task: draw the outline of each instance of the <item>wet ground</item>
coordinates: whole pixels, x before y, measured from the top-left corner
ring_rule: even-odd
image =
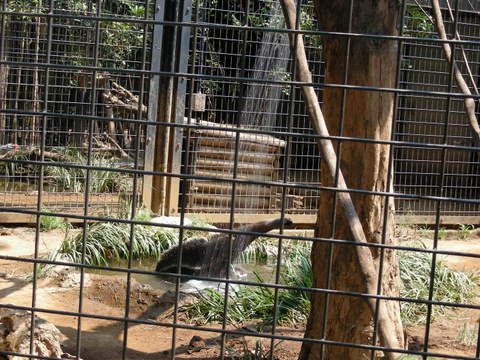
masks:
[[[22,306],[31,306],[34,300],[35,306],[43,309],[67,312],[63,314],[38,313],[40,317],[55,324],[63,334],[65,351],[72,354],[77,353],[77,330],[81,328],[80,355],[85,360],[108,359],[119,359],[125,350],[128,358],[132,360],[167,359],[172,345],[172,332],[171,327],[130,323],[128,333],[127,348],[123,349],[125,322],[120,320],[126,315],[126,275],[116,272],[87,273],[84,278],[84,290],[81,305],[79,301],[79,273],[58,268],[55,276],[38,280],[34,298],[32,283],[27,276],[33,271],[33,264],[22,261],[0,260],[0,302]],[[172,324],[172,307],[175,300],[171,292],[173,285],[149,275],[133,275],[128,316],[134,319],[155,320],[165,324]],[[480,311],[463,310],[454,312],[448,317],[437,322],[432,326],[431,351],[470,356],[474,357],[475,345],[468,344],[476,335],[475,324],[480,318]],[[180,316],[179,323],[193,326],[193,329],[177,329],[175,347],[179,357],[193,359],[215,358],[219,355],[221,339],[218,333],[206,331],[207,328],[191,324]],[[0,232],[0,253],[6,255],[27,258],[34,254],[35,232],[32,228],[2,228]],[[475,231],[466,239],[461,239],[453,233],[440,241],[438,248],[471,253],[480,253],[480,232]],[[44,255],[57,247],[64,237],[63,229],[40,233],[39,252]],[[448,256],[443,259],[449,266],[461,270],[480,271],[479,259],[454,256]],[[275,358],[282,360],[297,358],[301,342],[281,342],[275,349]],[[256,346],[254,337],[238,337],[227,339],[226,347],[229,351],[242,353],[246,344],[251,351]],[[407,328],[412,349],[422,343],[424,327]],[[274,267],[267,266],[252,268],[243,264],[240,270],[250,274],[261,269],[266,280]],[[281,334],[303,338],[303,326],[279,329]],[[191,338],[199,335],[202,339],[200,346],[190,346]],[[67,314],[80,311],[90,316],[79,321],[77,317]],[[154,262],[135,264],[138,268],[153,268]],[[94,316],[118,317],[118,321],[98,319]],[[255,323],[239,325],[256,332]],[[427,237],[421,239],[429,247],[432,240]],[[209,329],[220,328],[220,325],[208,325]],[[265,351],[268,351],[269,341],[265,341]]]

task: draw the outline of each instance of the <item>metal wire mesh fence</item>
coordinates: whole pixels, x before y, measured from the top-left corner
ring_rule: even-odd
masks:
[[[443,135],[442,118],[446,115],[438,109],[445,109],[448,98],[409,95],[402,97],[397,122],[397,139],[403,141],[438,143],[444,143]],[[444,61],[441,47],[437,45],[406,41],[403,59],[403,76],[400,86],[404,89],[438,91],[450,91],[448,82],[449,68]],[[434,150],[409,149],[398,147],[396,157],[396,185],[399,192],[438,195],[438,176],[442,162],[441,152]],[[453,197],[462,198],[478,198],[478,154],[474,152],[460,152],[453,150],[447,153],[445,175],[445,191]],[[471,146],[473,142],[469,126],[464,117],[462,99],[455,99],[452,106],[446,141],[449,144]],[[461,72],[471,77],[471,83],[474,88],[478,81],[478,48],[476,44],[462,45],[456,55]],[[458,32],[463,40],[478,40],[479,36],[478,17],[472,15],[474,8],[468,4],[463,4],[463,11],[459,14]],[[429,38],[434,37],[435,30],[430,22],[422,23],[413,11],[421,11],[413,6],[407,16],[407,23],[411,23],[409,35]],[[400,212],[421,215],[430,215],[434,213],[432,203],[407,200],[400,200],[397,205]],[[451,204],[444,210],[451,215],[475,215],[478,211],[477,205]],[[453,30],[454,20],[449,13],[446,17],[446,26]],[[454,83],[452,91],[459,91]],[[470,71],[467,67],[467,59]]]
[[[250,83],[245,86],[243,101],[238,103],[239,85],[221,80],[200,79],[193,88],[194,97],[205,94],[207,103],[205,107],[192,109],[195,118],[222,124],[234,123],[237,112],[232,109],[242,110],[241,120],[242,126],[285,131],[288,123],[289,89],[280,85]],[[401,89],[445,91],[448,87],[448,66],[443,57],[440,45],[408,40],[402,49]],[[445,99],[433,98],[420,94],[401,96],[398,110],[396,139],[400,141],[442,142],[442,113],[436,110],[445,106]],[[441,165],[440,151],[397,147],[395,157],[395,185],[398,191],[418,195],[436,195]],[[240,74],[242,49],[239,31],[214,28],[195,33],[198,56],[197,72],[206,75],[227,75]],[[285,34],[249,33],[248,46],[245,50],[245,75],[260,80],[289,79],[286,59],[289,55],[288,40]],[[448,188],[455,197],[478,198],[477,153],[462,152],[449,152],[447,171]],[[320,156],[313,140],[303,138],[291,139],[291,157],[287,176],[291,182],[314,184],[319,181],[318,167]],[[222,189],[198,182],[189,186],[189,212],[226,213],[229,207],[229,194]],[[228,2],[200,3],[197,10],[198,21],[236,25],[243,13]],[[248,213],[255,209],[267,213],[278,211],[280,202],[275,200],[275,190],[267,192],[251,187],[239,194],[237,207]],[[424,4],[410,2],[405,17],[406,35],[412,37],[433,38],[435,33]],[[232,163],[211,162],[212,153],[205,153],[204,148],[197,149],[196,136],[192,136],[191,173],[231,172]],[[288,194],[287,212],[291,214],[316,214],[318,192],[295,189]],[[397,200],[397,214],[417,217],[417,221],[431,222],[435,211],[427,200]],[[449,124],[448,141],[458,145],[472,145],[472,139],[460,99],[456,105],[457,119]],[[284,26],[279,8],[268,2],[249,13],[255,26],[266,27]],[[463,39],[476,41],[479,37],[472,6],[467,3],[461,5],[462,13],[458,31]],[[298,133],[312,133],[300,95],[300,90],[293,88],[293,130]],[[307,39],[309,62],[316,82],[322,82],[322,55],[319,49],[320,35],[309,35]],[[261,161],[257,164],[247,163],[240,170],[258,178],[273,179],[281,177],[281,163],[264,158],[270,164],[270,169],[264,167]],[[476,45],[471,44],[463,46],[463,52],[457,52],[457,59],[464,74],[471,74],[473,83],[477,82],[476,57]],[[476,205],[449,204],[443,215],[475,216],[479,212]],[[314,29],[316,24],[311,3],[303,6],[301,24],[304,29]],[[224,141],[214,146],[216,156],[233,159],[226,147]],[[453,20],[447,16],[447,26],[453,27]],[[464,52],[471,69],[465,67]],[[282,154],[279,149],[272,151]]]
[[[0,356],[45,359],[255,358],[270,359],[304,358],[308,346],[319,346],[314,358],[331,359],[332,348],[363,352],[361,356],[380,360],[396,352],[397,358],[476,359],[480,354],[479,312],[476,278],[458,270],[479,270],[478,233],[465,221],[461,229],[449,232],[440,226],[444,214],[478,215],[478,145],[472,142],[460,94],[434,35],[426,3],[402,3],[406,28],[402,35],[317,32],[312,3],[297,1],[299,20],[296,31],[286,31],[278,2],[96,0],[90,3],[75,1],[1,1],[0,86],[0,139],[5,146],[0,161],[3,189],[0,214],[14,219],[27,214],[36,226],[27,236],[14,237],[16,228],[3,228],[0,237]],[[397,87],[391,88],[352,86],[353,91],[395,94],[395,122],[392,140],[330,136],[336,144],[361,143],[367,147],[383,145],[395,153],[395,187],[376,191],[360,188],[347,190],[355,197],[378,198],[385,203],[394,198],[401,212],[435,216],[432,229],[396,228],[397,242],[390,242],[392,223],[385,204],[383,222],[368,235],[375,241],[363,245],[333,234],[328,237],[287,230],[292,225],[286,216],[317,214],[320,194],[343,192],[338,187],[320,184],[320,159],[316,145],[322,137],[312,133],[300,87],[312,84],[320,98],[324,88],[337,88],[347,94],[350,85],[325,83],[320,48],[322,35],[397,43]],[[475,3],[454,1],[451,20],[443,3],[450,38],[457,28],[463,41],[449,40],[462,72],[468,73],[462,47],[475,80],[478,66]],[[334,255],[367,245],[374,257],[378,280],[376,294],[340,284]],[[395,348],[386,348],[379,338],[379,303],[388,303],[401,312],[408,337]],[[288,35],[303,33],[314,78],[311,84],[295,81],[295,61],[288,50]],[[372,314],[328,316],[328,303],[357,301],[358,310],[370,298],[378,301]],[[346,333],[338,337],[327,331],[339,320],[354,330],[357,319],[368,319],[362,342]],[[217,228],[188,216],[208,212],[224,214]],[[468,248],[451,246],[444,241],[446,237],[474,238]],[[178,214],[177,218],[154,218],[142,205]],[[42,231],[60,219],[60,240]],[[309,314],[324,314],[322,324],[306,323]],[[402,291],[387,293],[381,281],[385,278]],[[334,212],[319,215],[340,224],[342,215]],[[238,223],[275,218],[280,219],[237,228]],[[332,249],[324,260],[315,257],[321,247]],[[73,228],[61,221],[66,217],[81,224]],[[383,159],[383,167],[394,168],[393,158]],[[62,346],[52,344],[63,336]]]
[[[5,14],[2,19],[2,73],[0,94],[3,112],[0,121],[0,140],[3,158],[26,160],[38,159],[42,147],[44,161],[63,161],[78,165],[95,164],[99,166],[132,168],[137,147],[139,159],[143,159],[144,135],[143,126],[114,119],[146,119],[146,105],[139,106],[145,99],[149,84],[145,77],[134,73],[97,71],[94,79],[91,72],[85,71],[85,67],[94,67],[130,70],[150,69],[151,27],[137,23],[105,22],[94,23],[90,18],[98,11],[115,19],[135,20],[146,18],[153,10],[144,8],[143,3],[132,1],[127,4],[101,3],[101,9],[95,9],[95,3],[74,2],[55,2],[51,5],[55,18],[35,15],[49,13],[48,2],[8,1],[4,5]],[[44,204],[45,209],[82,213],[82,192],[85,188],[86,176],[85,171],[47,166],[43,168]],[[4,206],[35,208],[38,183],[40,176],[37,167],[26,164],[3,163],[0,187]],[[97,171],[90,174],[91,207],[113,209],[121,203],[118,194],[130,197],[131,179],[108,171]],[[113,120],[88,120],[89,115]],[[31,64],[50,64],[48,68]],[[51,112],[55,116],[43,116]]]
[[[213,28],[194,33],[198,63],[195,70],[200,74],[218,76],[238,76],[251,78],[259,81],[241,85],[236,82],[227,82],[223,80],[199,79],[191,88],[195,99],[203,93],[208,101],[203,109],[192,107],[192,115],[197,119],[218,124],[236,124],[238,115],[242,127],[246,129],[262,129],[267,131],[288,132],[289,117],[293,116],[294,120],[291,130],[299,134],[312,133],[302,101],[299,89],[280,84],[262,83],[262,80],[273,81],[291,80],[290,53],[287,33],[249,32],[242,38],[240,30],[232,29]],[[242,140],[241,152],[247,156],[239,160],[238,177],[262,180],[281,180],[286,142],[283,136],[267,138],[249,134],[250,139]],[[248,17],[253,26],[278,29],[284,28],[285,24],[279,2],[259,1],[246,16],[241,3],[232,6],[228,1],[214,2],[205,1],[197,4],[197,21],[205,23],[221,23],[227,25],[239,25],[244,17]],[[214,134],[217,139],[215,144],[210,142],[209,148],[204,147],[205,135],[201,131],[196,135],[192,135],[191,166],[190,172],[200,174],[231,173],[234,159],[232,146],[228,146],[228,138],[220,139]],[[290,138],[291,155],[288,166],[288,181],[310,184],[319,183],[319,156],[314,140],[300,136]],[[187,212],[207,212],[220,214],[229,212],[231,194],[225,188],[210,186],[208,181],[196,181],[187,188],[189,201]],[[236,208],[245,213],[277,213],[281,207],[281,189],[258,186],[238,187]],[[287,210],[293,214],[312,214],[317,207],[318,191],[306,189],[290,189],[287,198]],[[318,35],[308,35],[305,40],[315,82],[322,82],[320,39]],[[302,26],[311,30],[315,27],[312,2],[301,7]],[[219,161],[211,159],[220,157],[226,161]],[[258,149],[266,142],[269,146]],[[234,134],[229,141],[234,144]],[[248,157],[248,152],[254,153]]]

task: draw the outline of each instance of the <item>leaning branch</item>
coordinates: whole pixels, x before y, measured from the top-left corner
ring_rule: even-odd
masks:
[[[472,94],[457,65],[453,58],[451,48],[449,43],[445,42],[442,45],[446,57],[449,64],[453,66],[454,76],[457,84],[461,91],[466,95],[472,95]],[[474,141],[477,146],[480,146],[480,127],[475,112],[476,105],[473,97],[466,97],[464,101],[470,126],[473,131],[473,135]],[[435,20],[435,24],[439,35],[442,40],[447,40],[446,32],[440,7],[438,0],[431,0],[432,7]]]
[[[339,168],[338,177],[338,191],[337,195],[355,242],[367,244],[367,240],[361,223],[350,196],[342,171]],[[323,137],[329,137],[329,132],[315,92],[312,86],[301,86],[306,107],[315,132]],[[367,293],[373,295],[377,293],[377,273],[369,246],[354,246],[362,274],[366,282]],[[290,34],[290,43],[297,66],[296,80],[307,83],[312,83],[312,77],[307,61],[302,34]],[[380,301],[378,309],[378,321],[380,341],[384,347],[391,349],[400,349],[401,347],[395,334],[394,328],[387,314],[387,310],[384,302]],[[318,140],[321,152],[330,174],[334,179],[336,171],[337,157],[331,140],[327,138]],[[295,29],[296,19],[296,8],[293,0],[280,0],[288,29]],[[370,297],[367,299],[372,315],[376,310],[376,299]],[[391,352],[385,352],[387,359],[393,360],[396,355]]]

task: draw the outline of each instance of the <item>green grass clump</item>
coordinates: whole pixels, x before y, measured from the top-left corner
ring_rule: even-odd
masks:
[[[64,191],[81,192],[85,191],[87,175],[87,170],[84,169],[47,165],[43,167],[45,184],[53,186]],[[89,191],[93,193],[118,192],[124,192],[128,190],[129,183],[126,175],[116,172],[100,170],[90,170],[90,176]],[[9,162],[0,162],[0,173],[10,178],[35,179],[38,177],[38,166],[34,164]],[[64,163],[86,165],[87,163],[87,155],[77,150],[55,148],[48,151],[56,154]],[[119,163],[113,158],[100,153],[92,152],[90,160],[90,165],[100,167],[117,168]],[[12,153],[8,158],[14,160],[37,160],[39,156],[34,148],[26,148]],[[57,161],[46,157],[44,161],[49,162]]]
[[[41,229],[46,231],[56,229],[65,229],[70,226],[61,218],[56,216],[41,215],[40,218],[40,225]],[[42,212],[48,212],[50,211],[44,209]]]
[[[131,226],[127,224],[105,223],[95,223],[88,226],[87,237],[85,243],[85,263],[93,265],[108,265],[109,261],[118,261],[128,259],[129,255],[129,246],[131,231]],[[178,239],[174,230],[146,226],[134,225],[134,240],[132,250],[132,255],[133,259],[151,258],[156,258],[160,257],[161,253],[171,246],[177,243]],[[83,234],[80,233],[64,241],[58,252],[65,259],[72,262],[80,263],[82,259],[83,243]]]
[[[231,291],[228,303],[227,322],[235,324],[254,319],[259,319],[269,323],[273,318],[274,300],[274,289],[250,286],[241,286],[237,289]],[[399,253],[401,285],[400,297],[415,299],[428,299],[428,291],[431,263],[431,255],[424,253],[403,251]],[[437,260],[435,275],[435,288],[432,300],[453,303],[467,303],[475,297],[476,278],[470,275],[450,269],[443,263]],[[282,271],[282,283],[290,286],[311,288],[313,284],[313,275],[308,248],[302,247],[297,245],[286,248],[285,262]],[[193,304],[185,305],[181,309],[190,319],[205,322],[220,322],[223,318],[224,294],[211,288],[198,294],[198,301]],[[310,310],[310,299],[307,292],[292,290],[280,290],[278,304],[278,321],[286,323],[298,323],[306,320]],[[425,320],[427,312],[426,305],[407,302],[401,302],[401,313],[403,322],[409,324],[416,324]],[[447,308],[440,306],[433,306],[432,319],[445,315]],[[264,279],[258,278],[258,282],[262,283]]]
[[[459,224],[458,227],[458,231],[461,239],[463,240],[467,240],[470,236],[470,232],[475,229],[474,225],[468,224]]]
[[[267,237],[259,237],[257,240],[252,242],[241,254],[239,258],[239,262],[244,263],[266,262],[269,258],[276,257],[278,252],[278,239]],[[300,240],[283,240],[282,250],[285,255],[288,256],[292,253],[294,253],[300,249],[303,251],[309,252],[311,248],[311,242]]]
[[[37,171],[36,166],[23,163],[8,162],[0,161],[0,174],[5,175],[6,179],[7,178],[22,176],[26,176]],[[16,151],[12,152],[11,156],[8,156],[8,159],[25,161],[29,159],[28,155],[22,151]]]
[[[54,185],[74,192],[81,192],[85,191],[87,175],[87,170],[85,169],[63,167],[51,166],[45,166],[45,176],[53,181]],[[90,170],[90,176],[89,191],[93,193],[106,193],[126,191],[128,186],[125,176],[116,172],[101,170]],[[70,150],[59,150],[59,153],[64,157],[64,161],[68,163],[86,165],[88,159],[86,155],[76,150]],[[91,166],[111,168],[116,168],[117,164],[115,159],[98,153],[93,152],[90,161]]]
[[[272,322],[275,298],[275,289],[265,287],[240,285],[237,289],[231,289],[228,302],[227,323],[236,324],[249,320],[260,319],[268,323]],[[186,314],[190,319],[205,322],[219,322],[223,320],[224,294],[216,289],[207,289],[197,294],[198,301],[181,307],[180,311]],[[310,311],[310,301],[307,292],[293,290],[279,290],[278,297],[278,314],[277,318],[279,322],[292,324],[306,320]],[[295,254],[287,258],[282,273],[282,283],[289,286],[312,287],[312,272],[309,252],[299,249]],[[263,279],[256,275],[258,283],[262,283]]]
[[[120,223],[94,223],[88,226],[85,244],[85,264],[105,266],[110,262],[117,262],[129,259],[129,246],[131,235],[131,225]],[[159,258],[164,251],[178,243],[179,229],[145,225],[134,225],[134,240],[131,254],[133,259]],[[71,237],[67,237],[63,242],[58,252],[64,260],[77,263],[82,263],[83,241],[83,233],[79,233]],[[147,222],[151,220],[152,214],[147,210],[140,209],[136,215],[134,220]],[[199,227],[205,226],[204,221],[192,219],[192,225]],[[185,230],[183,237],[187,238],[198,233],[190,230]]]
[[[399,254],[400,270],[400,275],[402,283],[400,295],[402,297],[416,299],[428,299],[429,290],[430,274],[432,263],[432,254],[409,251],[403,251]],[[437,260],[435,270],[433,300],[437,301],[455,303],[466,303],[475,297],[476,283],[477,279],[473,276],[465,273],[453,270],[448,267],[441,261]],[[427,306],[424,304],[420,304],[408,302],[401,302],[401,314],[403,322],[409,324],[417,324],[426,320],[427,312]],[[432,319],[446,314],[446,307],[434,305],[432,308]],[[424,243],[420,243],[421,247],[425,248]]]

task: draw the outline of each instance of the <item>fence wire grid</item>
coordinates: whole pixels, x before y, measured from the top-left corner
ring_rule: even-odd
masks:
[[[480,215],[479,145],[474,143],[463,105],[464,96],[457,87],[432,23],[430,1],[401,1],[401,35],[318,32],[312,1],[297,1],[299,20],[296,31],[286,29],[278,1],[167,0],[2,0],[0,7],[0,213],[5,223],[0,236],[0,358],[59,359],[157,359],[194,358],[283,359],[305,356],[308,346],[315,346],[315,358],[326,360],[337,349],[379,360],[394,352],[398,359],[479,359],[480,351],[478,279],[457,269],[480,269],[479,232],[468,222]],[[321,158],[316,143],[324,138],[312,133],[300,87],[312,86],[322,102],[324,88],[395,94],[392,138],[387,140],[328,136],[338,148],[349,143],[388,147],[393,156],[385,158],[394,187],[379,191],[357,188],[347,190],[353,197],[379,197],[386,205],[393,199],[400,215],[431,216],[431,228],[398,226],[393,244],[388,238],[393,219],[385,213],[374,243],[360,244],[338,236],[315,236],[309,231],[277,223],[278,232],[265,233],[239,224],[278,218],[304,224],[318,212],[320,194],[343,192],[337,187],[319,183]],[[398,43],[395,88],[326,84],[320,39],[330,36]],[[470,0],[440,2],[454,56],[462,73],[478,84],[479,63],[479,4]],[[335,257],[327,256],[321,264],[309,255],[323,246],[338,250],[369,247],[376,260],[378,283],[375,294],[336,283]],[[378,301],[362,342],[346,333],[340,339],[328,331],[336,320],[327,315],[335,298],[358,305],[359,310],[369,298]],[[190,237],[200,238],[224,235],[222,250],[210,262],[225,262],[222,276],[180,270],[199,259],[189,258]],[[389,304],[404,316],[405,341],[396,348],[385,348],[378,337],[379,303]],[[295,80],[295,61],[289,51],[288,36],[303,34],[313,81],[307,84]],[[398,288],[408,288],[408,273],[424,285],[423,291],[385,293],[382,279],[391,265],[400,269]],[[168,270],[154,270],[158,260],[171,246],[179,246]],[[45,346],[46,321],[56,326],[62,346]],[[262,236],[240,255],[234,256],[236,240],[244,236]],[[453,297],[443,297],[442,278],[467,290],[464,296],[455,288]],[[325,315],[315,336],[311,336],[310,312]],[[445,242],[453,237],[471,238],[469,247],[455,248]],[[442,228],[442,217],[455,214],[459,230]],[[31,222],[35,226],[20,237],[14,222]],[[334,212],[320,215],[340,224],[342,216]],[[54,241],[44,229],[58,227]],[[315,274],[323,274],[326,286],[322,286]],[[471,85],[472,99],[480,99]],[[463,40],[453,39],[457,30]]]

